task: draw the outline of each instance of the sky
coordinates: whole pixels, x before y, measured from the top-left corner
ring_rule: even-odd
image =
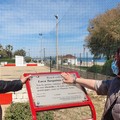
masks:
[[[85,43],[85,39],[88,34],[87,27],[88,29],[89,21],[98,15],[103,13],[117,6],[120,2],[120,0],[0,0],[0,42],[3,46],[4,47],[9,44],[13,46],[13,51],[20,49],[24,49],[26,52],[28,56],[36,57],[51,56],[55,56],[56,54],[56,21],[55,15],[59,16],[58,17],[58,55],[62,55],[71,54],[78,56],[83,55],[83,50],[84,52],[83,46]],[[90,52],[89,53],[89,49],[85,48],[85,52],[88,52],[89,56],[92,56]]]

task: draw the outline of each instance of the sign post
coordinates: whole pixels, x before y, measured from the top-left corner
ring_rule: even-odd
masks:
[[[58,109],[63,109],[72,107],[89,106],[92,114],[91,119],[92,120],[96,120],[96,114],[95,109],[90,98],[85,90],[81,85],[77,84],[69,84],[63,83],[63,78],[60,74],[62,73],[60,72],[49,72],[45,73],[25,73],[24,76],[31,75],[33,76],[26,82],[26,86],[28,94],[30,105],[31,110],[32,114],[32,119],[34,120],[38,119],[36,117],[36,113],[40,111],[44,111]],[[74,77],[80,77],[77,72],[68,72]]]

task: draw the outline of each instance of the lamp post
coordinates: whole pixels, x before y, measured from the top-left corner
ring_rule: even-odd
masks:
[[[30,48],[29,50],[29,58],[30,56]]]
[[[45,47],[44,49],[44,62],[45,60]]]
[[[85,58],[85,47],[86,47],[84,43],[83,46],[83,53],[84,65],[85,66],[86,59]]]
[[[40,58],[42,59],[42,35],[44,34],[40,33],[39,32],[39,36],[41,36],[41,45],[40,56],[41,54]]]
[[[58,69],[58,15],[55,15],[56,21],[56,69]]]

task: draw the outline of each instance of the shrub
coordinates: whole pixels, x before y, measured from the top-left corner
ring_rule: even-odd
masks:
[[[15,63],[15,59],[3,58],[1,60],[0,58],[0,62],[4,62],[11,63]]]
[[[98,65],[94,65],[87,69],[88,72],[101,73],[102,67],[103,66]]]
[[[28,103],[14,103],[10,105],[5,112],[4,120],[32,120],[32,117],[29,105]],[[51,111],[47,111],[43,112],[37,112],[37,120],[53,120],[53,112]]]
[[[113,73],[111,67],[112,60],[107,60],[103,66],[102,69],[101,73],[106,75],[113,76],[115,75]]]
[[[27,56],[26,55],[25,60],[28,64],[31,60],[31,57]]]

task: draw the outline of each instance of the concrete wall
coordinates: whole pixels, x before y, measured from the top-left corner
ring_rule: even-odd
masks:
[[[12,96],[13,98],[13,103],[20,102],[27,102],[28,100],[28,96],[25,84],[22,89],[22,90],[15,92],[14,91]]]
[[[23,66],[24,64],[24,57],[22,56],[15,56],[15,62],[16,66]]]

